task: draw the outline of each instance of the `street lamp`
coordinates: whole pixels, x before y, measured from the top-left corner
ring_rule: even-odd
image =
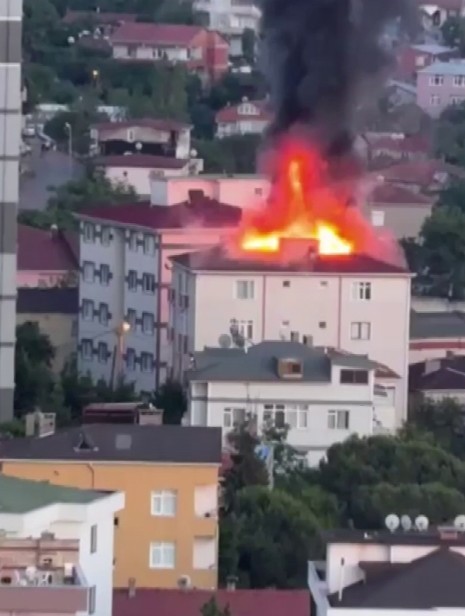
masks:
[[[129,333],[131,329],[131,324],[125,321],[123,321],[115,328],[115,332],[117,337],[117,344],[115,350],[115,368],[113,372],[112,379],[112,387],[114,390],[115,384],[115,380],[116,374],[120,378],[123,373],[123,366],[124,344],[124,337]]]
[[[72,127],[70,123],[66,121],[65,125],[65,129],[68,135],[68,153],[69,167],[69,171],[70,179],[72,179],[73,167],[73,138]]]

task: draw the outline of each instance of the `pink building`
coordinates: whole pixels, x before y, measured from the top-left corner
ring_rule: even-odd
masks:
[[[439,61],[447,61],[458,56],[458,51],[449,47],[437,44],[418,44],[405,47],[399,52],[398,61],[397,74],[400,79],[411,80],[415,79],[417,71],[427,67]]]
[[[432,117],[438,117],[444,109],[451,105],[460,104],[465,102],[465,60],[461,59],[457,59],[447,62],[436,62],[417,72],[417,105]]]

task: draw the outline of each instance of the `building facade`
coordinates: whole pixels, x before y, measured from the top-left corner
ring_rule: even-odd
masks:
[[[271,119],[271,113],[267,107],[267,101],[253,101],[243,100],[240,104],[228,106],[220,110],[216,115],[216,122],[217,126],[216,135],[219,138],[235,135],[241,135],[250,134],[261,135],[268,125]]]
[[[192,368],[187,372],[189,399],[188,421],[192,425],[216,426],[222,428],[224,443],[228,443],[228,434],[238,425],[247,422],[260,434],[268,428],[288,429],[287,440],[292,447],[303,454],[310,465],[317,465],[324,457],[328,448],[354,434],[361,437],[393,432],[396,427],[396,414],[394,406],[397,379],[395,375],[363,356],[338,353],[334,349],[311,347],[298,342],[272,341],[257,344],[247,349],[207,349],[193,356]]]
[[[22,0],[6,0],[0,4],[0,25],[2,32],[0,39],[0,91],[2,99],[0,106],[0,170],[1,174],[0,185],[0,261],[2,265],[0,269],[0,420],[5,421],[13,418],[14,378],[15,314],[16,292],[16,220],[19,195],[19,169],[22,111],[21,80]]]
[[[454,49],[438,44],[417,44],[408,46],[402,49],[398,57],[396,73],[401,79],[405,79],[411,81],[415,81],[418,70],[423,69],[437,62],[446,62],[451,59],[458,57],[458,50]]]
[[[434,118],[438,117],[446,107],[463,103],[465,100],[465,60],[461,59],[455,59],[448,62],[436,62],[425,68],[418,71],[417,76],[417,104],[429,115]]]
[[[3,473],[11,476],[84,489],[120,491],[125,493],[125,508],[118,515],[114,523],[107,524],[106,533],[115,532],[115,559],[113,573],[113,583],[116,588],[127,587],[133,582],[143,588],[176,588],[185,577],[196,588],[213,589],[217,587],[218,565],[218,480],[221,461],[221,430],[172,426],[94,424],[64,431],[37,439],[15,439],[8,442],[2,452]]]
[[[236,328],[248,343],[255,344],[267,340],[311,341],[314,346],[330,347],[356,354],[366,354],[370,359],[382,363],[399,376],[396,394],[397,425],[401,425],[406,416],[406,409],[411,277],[405,270],[364,256],[354,255],[343,257],[308,257],[287,263],[278,256],[267,260],[255,255],[233,258],[219,247],[199,254],[186,254],[173,258],[170,328],[173,342],[171,367],[175,375],[181,375],[189,365],[189,355],[194,352],[228,343],[232,328]],[[386,322],[390,323],[396,335],[386,336]]]

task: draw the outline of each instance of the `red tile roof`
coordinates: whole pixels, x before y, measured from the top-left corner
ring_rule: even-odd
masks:
[[[182,46],[186,47],[190,45],[194,37],[205,29],[199,26],[191,25],[158,24],[150,23],[125,23],[112,34],[111,39],[111,44],[133,44],[140,45],[144,44],[162,46]]]
[[[268,107],[268,101],[261,101],[248,101],[246,104],[252,105],[256,108],[258,113],[254,115],[242,113],[240,111],[244,102],[239,104],[225,107],[216,113],[216,123],[234,123],[242,119],[249,120],[253,120],[270,121],[272,118],[272,114]]]
[[[377,171],[376,176],[383,176],[386,181],[415,184],[426,188],[435,182],[437,174],[445,174],[453,176],[465,178],[465,170],[459,167],[444,162],[440,160],[428,160],[426,161],[410,161],[397,164],[381,170]]]
[[[182,169],[188,165],[189,160],[175,158],[171,157],[157,156],[145,154],[133,154],[131,155],[120,155],[101,157],[96,160],[96,165],[107,167],[128,168],[171,169]]]
[[[175,229],[188,227],[219,228],[235,227],[239,224],[242,212],[240,208],[221,203],[215,200],[203,197],[197,199],[169,206],[162,206],[152,205],[147,202],[141,202],[116,206],[100,206],[81,212],[81,216],[86,218],[105,221],[120,225],[131,225],[154,229]]]
[[[93,11],[82,11],[68,10],[63,19],[63,23],[72,24],[82,20],[91,19],[100,24],[114,24],[130,22],[135,22],[137,19],[137,14],[127,13],[99,12]]]
[[[189,128],[189,124],[175,120],[159,118],[142,118],[118,122],[103,122],[92,125],[91,128],[101,132],[109,132],[120,129],[143,128],[152,128],[156,130],[177,131]]]
[[[286,614],[294,616],[310,616],[310,593],[306,590],[237,590],[233,591],[219,590],[214,592],[206,590],[137,589],[134,597],[130,598],[127,589],[116,589],[113,594],[113,616],[200,616],[201,608],[214,596],[219,606],[223,608],[229,605],[231,616],[282,616]]]
[[[69,245],[68,240],[69,236],[65,237],[64,233],[58,232],[53,236],[49,230],[42,230],[24,225],[18,225],[18,251],[17,256],[18,262],[17,266],[19,271],[62,271],[66,272],[75,270],[79,268],[79,263],[74,254],[73,248]]]
[[[431,200],[424,196],[402,187],[389,183],[382,183],[377,185],[368,197],[368,202],[372,204],[399,205],[414,205],[431,207],[432,203]]]

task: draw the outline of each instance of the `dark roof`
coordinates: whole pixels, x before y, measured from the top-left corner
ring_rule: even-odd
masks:
[[[445,547],[442,547],[424,556],[402,566],[396,565],[392,567],[388,567],[381,571],[374,571],[367,563],[366,569],[368,574],[366,581],[345,588],[340,602],[337,592],[329,597],[332,607],[382,609],[412,609],[421,610],[439,608],[452,608],[465,607],[465,586],[463,582],[465,574],[465,557]],[[360,563],[362,569],[364,564]]]
[[[53,287],[51,288],[18,288],[16,309],[18,314],[77,314],[79,307],[79,291],[77,287],[63,288]]]
[[[171,426],[92,424],[63,430],[43,438],[27,437],[0,442],[0,459],[82,460],[198,464],[221,464],[221,429],[215,428]]]
[[[440,358],[423,362],[414,363],[409,366],[409,387],[410,391],[449,390],[465,390],[465,356],[452,357]]]
[[[215,200],[205,197],[199,197],[198,199],[184,202],[167,207],[154,205],[147,202],[121,205],[116,207],[104,206],[92,208],[81,213],[81,217],[105,221],[120,225],[132,225],[155,230],[163,229],[193,227],[205,228],[236,227],[241,220],[242,210],[237,207],[221,203]]]
[[[412,311],[410,322],[410,340],[465,337],[465,313],[457,311],[445,312],[420,312]]]
[[[147,589],[136,589],[135,597],[129,597],[128,589],[116,589],[113,594],[113,616],[199,616],[202,608],[214,596],[220,608],[224,608],[229,605],[231,616],[282,616],[287,613],[296,616],[310,616],[310,595],[308,590],[276,590],[272,589],[254,590],[246,590],[238,589],[233,591],[219,590],[214,592],[207,590]]]
[[[79,264],[75,257],[73,248],[69,246],[70,234],[65,235],[59,231],[53,232],[49,230],[43,230],[20,224],[18,227],[18,271],[62,271],[66,272],[75,270],[79,268]]]
[[[288,380],[279,377],[277,364],[279,359],[293,359],[302,361],[303,375],[299,381],[310,382],[329,382],[331,378],[331,364],[354,368],[369,370],[376,370],[377,364],[366,357],[349,354],[342,354],[319,347],[310,347],[296,342],[282,341],[265,341],[249,348],[246,353],[243,349],[220,349],[208,348],[194,355],[196,367],[188,372],[188,378],[192,380],[213,381],[277,381],[287,383],[291,386],[295,386],[295,380]]]
[[[173,157],[149,155],[150,154],[133,154],[131,155],[118,155],[101,157],[97,159],[95,164],[105,167],[130,168],[170,169],[182,169],[188,165],[189,160],[173,158]]]
[[[101,492],[53,485],[46,481],[31,481],[7,476],[0,473],[0,514],[7,513],[14,513],[18,514],[25,513],[54,504],[63,504],[67,503],[76,504],[88,504],[103,497],[108,496],[108,492]]]
[[[304,271],[325,274],[337,274],[341,273],[354,274],[408,274],[404,268],[377,260],[369,256],[360,254],[344,255],[309,255],[293,262],[285,262],[278,253],[254,253],[230,254],[221,245],[204,251],[191,252],[171,257],[171,260],[187,268],[200,271],[224,271],[255,272],[268,271],[285,272]]]

